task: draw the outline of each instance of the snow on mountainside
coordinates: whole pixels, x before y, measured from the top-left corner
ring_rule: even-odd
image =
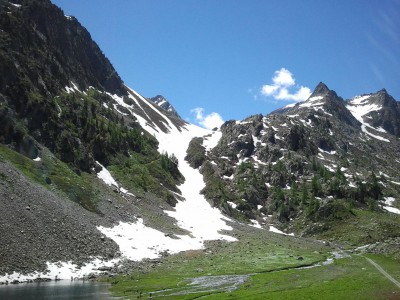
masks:
[[[86,276],[94,270],[100,267],[112,267],[120,263],[121,259],[140,260],[147,258],[153,259],[159,257],[165,252],[172,253],[203,248],[205,240],[217,240],[236,241],[228,232],[232,229],[226,222],[234,222],[222,214],[218,208],[213,208],[200,193],[205,185],[203,178],[199,171],[190,167],[185,158],[187,146],[193,137],[204,137],[204,145],[210,150],[217,144],[221,135],[221,131],[210,131],[191,124],[177,122],[171,119],[149,101],[133,90],[129,89],[129,97],[134,103],[135,109],[130,101],[124,101],[120,96],[108,94],[114,101],[115,109],[119,111],[117,106],[122,106],[139,122],[143,129],[156,137],[159,143],[158,152],[172,154],[177,158],[180,171],[186,179],[184,183],[179,186],[180,194],[176,197],[180,199],[173,210],[163,211],[168,215],[176,220],[176,225],[188,233],[170,236],[145,224],[143,219],[139,217],[135,222],[127,222],[121,221],[113,227],[101,226],[96,227],[105,236],[112,239],[119,247],[122,256],[112,260],[97,258],[86,263],[82,268],[70,262],[47,263],[48,272],[38,272],[22,275],[16,272],[0,277],[0,282],[24,281],[42,277],[55,276],[59,279],[68,279],[72,277],[79,277]],[[104,166],[98,163],[102,170],[96,176],[106,184],[118,189],[124,194],[133,196],[118,183]],[[81,92],[75,90],[70,92]]]
[[[370,103],[368,100],[372,95],[367,95],[365,96],[359,96],[350,101],[348,105],[346,106],[356,119],[362,124],[361,127],[362,131],[372,137],[385,142],[389,142],[391,141],[381,136],[376,134],[376,132],[385,133],[387,132],[381,127],[376,128],[364,121],[364,117],[365,117],[372,112],[376,112],[382,109],[382,106],[374,103]],[[372,132],[368,131],[367,128],[368,127],[370,131],[372,128]]]
[[[153,229],[144,226],[140,223],[132,224],[122,223],[111,229],[100,227],[99,230],[112,239],[120,246],[123,253],[127,258],[134,259],[153,258],[159,256],[161,252],[166,251],[173,253],[185,250],[202,248],[204,240],[224,239],[233,242],[234,238],[220,233],[221,230],[231,230],[225,221],[232,221],[226,218],[217,208],[212,208],[200,192],[204,185],[203,179],[199,171],[191,168],[185,160],[186,150],[188,145],[192,138],[210,135],[209,140],[214,136],[218,136],[218,132],[212,132],[191,124],[186,124],[179,127],[172,122],[169,118],[159,111],[147,100],[134,91],[130,90],[133,95],[142,102],[142,107],[147,106],[157,114],[165,121],[162,129],[155,124],[150,124],[144,119],[132,112],[145,130],[156,137],[159,143],[159,149],[160,153],[174,154],[178,161],[180,171],[186,179],[184,183],[179,186],[183,200],[179,201],[174,211],[166,211],[167,214],[176,219],[178,226],[190,232],[191,236],[181,236],[177,239],[167,237]],[[142,243],[137,241],[144,239]],[[134,247],[135,251],[130,250]]]
[[[48,0],[17,0],[21,7],[0,0],[0,8],[5,8],[0,19],[2,50],[0,88],[0,227],[0,282],[22,281],[37,278],[68,279],[108,270],[119,272],[118,266],[126,259],[135,260],[159,257],[166,253],[203,248],[207,240],[235,241],[233,228],[244,228],[243,235],[254,228],[237,224],[237,220],[265,230],[286,234],[314,236],[345,220],[358,221],[352,210],[370,210],[377,219],[384,219],[390,214],[398,214],[400,194],[400,105],[384,90],[345,101],[321,82],[306,101],[289,105],[268,115],[254,115],[240,121],[227,121],[216,131],[206,130],[182,120],[162,95],[148,100],[125,85],[115,70],[88,33],[74,17],[68,17]],[[381,241],[400,231],[392,222],[389,228],[370,225],[381,230],[376,234],[362,233],[359,242]]]
[[[254,115],[242,121],[228,121],[221,128],[222,136],[217,146],[207,153],[200,167],[208,177],[209,188],[206,192],[207,198],[228,214],[243,214],[265,226],[278,224],[290,233],[295,221],[303,218],[314,222],[335,217],[336,206],[348,205],[343,203],[341,199],[353,199],[361,208],[367,203],[378,206],[383,196],[400,195],[396,183],[400,175],[400,161],[398,157],[400,146],[398,138],[381,127],[365,122],[384,107],[396,107],[397,102],[381,92],[346,102],[321,82],[307,101],[287,106],[266,116]],[[193,161],[202,149],[198,146],[192,149]],[[396,124],[388,113],[386,126]],[[304,203],[309,207],[305,211],[302,207]],[[343,206],[343,214],[349,213]],[[300,190],[304,195],[299,197]],[[393,115],[397,111],[392,109]]]
[[[363,125],[363,130],[369,133],[368,129],[372,129],[372,134],[376,135],[374,132],[388,133],[395,136],[400,137],[400,104],[383,89],[375,93],[359,96],[356,97],[348,101],[347,107],[358,121]],[[388,141],[384,137],[382,141]],[[381,137],[381,134],[377,135]]]
[[[204,145],[209,149],[215,146],[222,133],[208,131],[184,122],[163,97],[156,97],[152,102],[125,86],[115,69],[76,18],[68,17],[48,0],[37,1],[19,0],[22,9],[2,1],[0,7],[7,9],[0,19],[1,39],[8,42],[2,54],[5,59],[0,60],[0,68],[8,71],[2,73],[0,90],[2,102],[0,113],[0,155],[15,164],[15,177],[32,176],[39,192],[25,198],[23,192],[16,194],[6,181],[9,175],[0,176],[2,199],[19,199],[0,203],[1,212],[12,210],[19,213],[10,217],[11,230],[5,226],[0,227],[1,236],[0,255],[11,253],[0,266],[0,275],[16,273],[1,278],[0,281],[23,280],[19,272],[27,273],[37,270],[31,277],[46,276],[45,269],[53,263],[60,266],[59,271],[51,267],[59,279],[80,276],[86,272],[71,266],[73,271],[65,272],[68,264],[61,260],[65,258],[78,265],[88,262],[95,266],[94,256],[108,265],[118,262],[118,247],[124,256],[136,259],[158,257],[160,253],[202,248],[204,240],[215,239],[235,240],[224,232],[230,230],[229,221],[217,208],[213,208],[199,192],[205,185],[201,174],[188,166],[184,159],[187,146],[194,136],[205,136]],[[21,230],[35,237],[33,241],[20,237],[16,243],[13,236],[20,235]],[[57,233],[56,226],[71,230],[67,239]],[[40,197],[42,190],[41,184],[50,190],[45,197]],[[27,203],[29,199],[35,203],[40,203],[40,218],[33,203]],[[26,160],[28,170],[19,168],[20,162]],[[7,169],[7,165],[1,159],[0,170]],[[62,207],[69,204],[71,213]],[[132,229],[130,236],[126,236],[127,228]],[[86,230],[76,230],[77,224]],[[54,251],[53,244],[62,250]],[[27,263],[20,264],[21,256]],[[40,240],[47,241],[41,246]],[[32,212],[38,219],[32,218]]]

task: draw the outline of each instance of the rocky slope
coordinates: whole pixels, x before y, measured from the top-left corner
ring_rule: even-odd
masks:
[[[169,101],[162,96],[161,95],[158,95],[156,96],[148,99],[153,102],[168,112],[175,116],[179,118],[181,118],[175,109]]]
[[[222,136],[217,146],[210,151],[205,151],[200,140],[192,140],[187,157],[194,167],[199,167],[205,178],[208,186],[202,191],[212,203],[232,215],[239,215],[258,220],[261,224],[277,222],[284,228],[296,229],[299,233],[307,230],[307,226],[295,227],[298,220],[306,220],[303,224],[327,220],[341,219],[350,216],[353,207],[374,210],[378,210],[384,199],[398,199],[400,189],[400,162],[398,155],[400,148],[399,138],[396,134],[399,104],[384,90],[345,101],[321,82],[308,100],[283,108],[265,116],[255,115],[241,121],[228,121],[221,128]]]
[[[164,117],[165,111],[125,86],[115,70],[86,30],[75,18],[67,16],[48,0],[23,0],[11,2],[0,0],[0,114],[1,212],[5,217],[1,219],[1,237],[0,248],[1,274],[12,271],[25,272],[45,269],[47,261],[73,261],[79,264],[98,256],[107,259],[117,256],[119,249],[115,243],[101,234],[97,227],[115,225],[120,221],[135,222],[139,217],[170,234],[181,231],[162,210],[176,204],[177,185],[184,180],[173,156],[158,151],[158,141],[140,125],[147,126],[161,132],[168,132],[172,123],[179,128],[186,123],[177,116]],[[107,177],[101,177],[109,166],[120,182],[108,181]],[[153,218],[161,214],[163,218]]]

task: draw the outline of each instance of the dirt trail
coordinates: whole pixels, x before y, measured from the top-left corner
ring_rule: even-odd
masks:
[[[372,260],[366,257],[365,257],[368,262],[372,265],[381,273],[388,279],[392,282],[399,288],[400,288],[400,282],[398,281],[386,272],[382,267]]]

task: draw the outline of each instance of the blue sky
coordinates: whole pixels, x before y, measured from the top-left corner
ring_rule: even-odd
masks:
[[[303,99],[321,80],[345,99],[386,88],[396,100],[400,100],[400,0],[334,0],[330,1],[308,0],[299,1],[293,0],[128,0],[101,1],[97,0],[51,0],[62,9],[66,15],[73,15],[86,27],[127,85],[148,98],[161,93],[171,102],[182,117],[192,122],[200,122],[206,127],[222,120],[242,119],[253,114],[266,114],[278,108]]]

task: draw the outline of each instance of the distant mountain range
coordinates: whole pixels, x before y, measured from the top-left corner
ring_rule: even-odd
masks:
[[[122,245],[120,233],[116,234],[111,229],[126,224],[135,224],[137,230],[156,230],[161,232],[156,245],[146,245],[144,258],[201,246],[206,239],[231,238],[220,234],[219,230],[230,230],[225,222],[234,220],[267,230],[278,227],[283,233],[320,238],[333,231],[337,240],[346,243],[346,233],[336,231],[335,226],[349,218],[361,222],[356,212],[369,211],[384,224],[386,219],[400,213],[400,104],[384,90],[344,100],[323,83],[319,83],[308,100],[281,108],[267,115],[254,115],[240,121],[230,120],[212,132],[185,122],[163,96],[145,98],[126,85],[87,31],[74,17],[67,16],[48,0],[0,0],[0,215],[0,282],[29,280],[33,276],[9,275],[15,272],[29,273],[49,269],[49,263],[64,262],[85,263],[99,256],[108,267],[96,265],[96,271],[110,270],[115,261],[124,257],[132,257]],[[393,222],[389,231],[385,226],[376,226],[374,236],[366,232],[358,237],[359,244],[386,240],[400,235],[400,223]],[[75,265],[76,270],[63,277],[88,275]],[[141,245],[127,235],[133,249],[140,249]]]

